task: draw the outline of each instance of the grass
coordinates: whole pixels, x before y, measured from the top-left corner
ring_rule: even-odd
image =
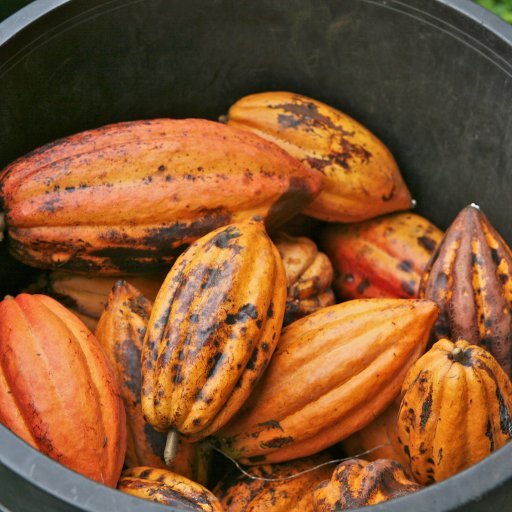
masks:
[[[506,22],[512,23],[512,0],[476,0],[480,5],[492,11],[499,16],[501,16]]]

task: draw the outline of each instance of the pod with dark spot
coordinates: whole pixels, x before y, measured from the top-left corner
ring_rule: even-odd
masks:
[[[372,505],[391,500],[420,490],[422,486],[407,477],[401,465],[397,461],[386,459],[379,459],[373,462],[369,462],[359,459],[350,459],[337,466],[332,475],[331,479],[321,483],[313,492],[313,500],[316,512],[330,512],[353,509]]]
[[[159,431],[177,430],[191,439],[198,440],[214,432],[226,423],[239,409],[248,397],[267,365],[276,345],[283,319],[286,300],[286,280],[284,268],[278,251],[268,236],[261,220],[252,220],[217,229],[195,242],[177,261],[167,276],[155,301],[144,342],[142,357],[143,374],[142,403],[145,418]]]
[[[436,301],[440,308],[440,314],[433,331],[432,342],[445,337],[453,340],[463,339],[472,344],[481,346],[490,351],[510,377],[512,373],[512,251],[493,227],[480,208],[470,205],[461,211],[448,229],[435,255],[425,270],[420,287],[420,296]]]
[[[224,451],[244,463],[279,462],[313,454],[338,442],[365,426],[391,403],[399,393],[406,372],[424,351],[433,324],[437,317],[438,307],[431,301],[396,299],[360,299],[324,308],[296,321],[284,329],[269,367],[247,403],[236,417],[215,435]]]
[[[334,464],[325,464],[332,458],[323,453],[312,457],[300,459],[286,463],[258,466],[250,469],[249,472],[253,478],[240,473],[237,469],[232,471],[226,475],[218,482],[213,491],[219,499],[226,512],[316,512],[313,506],[311,489],[322,481],[330,477]]]
[[[286,274],[287,284],[287,299],[285,316],[283,325],[287,325],[298,319],[324,307],[335,304],[334,294],[331,288],[333,273],[332,265],[328,257],[323,253],[318,251],[316,244],[311,239],[304,237],[294,237],[282,232],[274,235],[273,240],[282,258]]]
[[[412,473],[417,481],[425,485],[445,479],[474,464],[506,444],[512,438],[512,385],[507,375],[489,352],[482,348],[462,340],[453,343],[447,339],[441,339],[411,367],[403,384],[401,405],[398,417],[398,434],[404,455],[408,458]]]
[[[24,263],[41,268],[116,275],[140,273],[166,269],[190,243],[216,228],[260,214],[271,226],[285,221],[306,206],[322,189],[322,175],[310,169],[276,145],[250,133],[203,119],[155,119],[114,124],[69,136],[22,157],[4,169],[0,177],[0,185],[11,254]]]
[[[156,502],[173,507],[177,510],[195,512],[223,512],[223,508],[215,495],[203,486],[177,473],[165,469],[142,466],[127,469],[122,474],[117,487],[119,491],[147,500]]]
[[[333,225],[325,227],[321,232],[320,245],[332,262],[334,270],[333,288],[339,300],[386,297],[393,298],[417,298],[422,274],[444,233],[426,219],[416,214],[407,212],[389,215],[368,221],[349,225]]]
[[[166,468],[163,457],[166,438],[164,433],[155,431],[143,418],[141,403],[141,352],[144,338],[153,303],[142,295],[140,291],[126,281],[118,280],[107,297],[105,310],[99,320],[96,332],[96,337],[102,345],[118,380],[126,412],[127,428],[127,446],[125,462],[126,467],[146,466]],[[207,484],[211,452],[195,443],[186,443],[180,440],[175,459],[169,469],[202,484]]]
[[[322,172],[324,188],[318,197],[305,209],[305,213],[322,220],[334,222],[357,222],[395,211],[412,208],[411,197],[393,157],[385,145],[365,127],[344,113],[314,99],[288,92],[266,92],[243,97],[231,106],[226,117],[228,125],[249,131],[279,145],[310,168]]]

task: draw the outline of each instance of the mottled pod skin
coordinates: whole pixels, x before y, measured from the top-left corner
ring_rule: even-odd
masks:
[[[156,299],[145,338],[142,359],[143,375],[142,404],[145,417],[157,429],[163,431],[174,429],[196,440],[215,432],[237,412],[252,390],[268,363],[279,337],[286,300],[286,276],[279,253],[266,233],[263,223],[258,219],[217,229],[194,243],[177,261],[166,278]]]
[[[481,210],[476,205],[470,205],[461,211],[448,229],[436,253],[425,270],[420,287],[420,296],[436,301],[440,308],[440,314],[432,332],[433,341],[443,338],[455,340],[463,339],[474,345],[479,345],[489,350],[510,377],[512,373],[512,252]]]
[[[87,326],[93,333],[96,329],[98,321],[106,306],[109,294],[115,284],[119,280],[126,279],[148,299],[153,301],[165,277],[162,273],[139,276],[120,277],[100,276],[90,276],[60,271],[54,271],[40,275],[37,281],[30,285],[26,290],[35,293],[41,293],[51,296],[76,314]]]
[[[508,442],[512,435],[512,385],[508,377],[493,357],[484,349],[461,340],[454,343],[446,339],[441,339],[410,369],[403,385],[403,395],[398,420],[398,433],[403,452],[407,456],[414,478],[423,485],[445,479],[479,461]]]
[[[259,478],[274,479],[275,481],[253,479],[241,473],[236,469],[226,475],[216,486],[213,491],[220,501],[226,512],[315,512],[311,492],[312,488],[331,476],[334,464],[321,465],[332,459],[326,454],[322,454],[281,464],[265,465],[257,466],[249,470],[251,475]]]
[[[243,463],[248,464],[279,462],[313,454],[345,438],[364,427],[386,408],[399,393],[407,371],[424,351],[433,324],[437,316],[437,306],[431,301],[396,299],[361,299],[330,306],[296,321],[284,329],[269,367],[243,410],[216,435],[223,450]]]
[[[371,449],[370,453],[364,453],[364,458],[369,461],[374,461],[380,459],[389,459],[397,461],[403,466],[405,471],[408,471],[408,459],[402,451],[402,447],[398,440],[398,414],[401,401],[399,396],[388,408],[365,427],[351,436],[342,441],[341,445],[345,453],[350,456],[355,457]]]
[[[414,213],[407,212],[388,215],[360,223],[345,225],[330,225],[321,230],[320,243],[321,249],[329,256],[334,268],[334,275],[333,287],[339,300],[386,297],[393,298],[417,298],[422,273],[443,237],[443,232],[426,219]]]
[[[304,237],[294,237],[282,232],[274,235],[273,240],[281,256],[286,273],[287,285],[287,299],[285,315],[283,325],[287,325],[300,318],[320,309],[335,304],[334,294],[331,288],[333,273],[332,265],[328,257],[323,253],[319,252],[317,246],[311,239]]]
[[[196,444],[180,442],[175,459],[170,467],[165,464],[163,456],[166,439],[165,433],[155,431],[144,419],[141,404],[141,354],[143,342],[153,303],[144,297],[135,287],[120,279],[114,286],[108,298],[105,310],[101,316],[96,331],[96,337],[102,345],[115,373],[119,383],[126,413],[127,427],[127,446],[125,462],[126,467],[146,466],[166,468],[200,483],[207,483],[209,461],[205,451]]]
[[[126,469],[119,480],[118,489],[123,492],[143,499],[153,501],[176,508],[174,510],[197,512],[223,512],[223,508],[214,494],[201,485],[183,476],[168,470],[142,466]]]
[[[331,479],[320,484],[313,492],[313,500],[315,507],[315,512],[332,512],[357,508],[373,505],[409,494],[421,489],[423,487],[407,477],[401,465],[397,461],[386,459],[381,459],[371,462],[359,459],[350,459],[337,466],[332,475]]]
[[[411,196],[401,176],[395,160],[384,144],[362,125],[342,112],[311,98],[288,92],[266,92],[243,97],[230,107],[227,117],[228,125],[250,131],[277,144],[308,166],[323,173],[324,189],[316,199],[303,212],[324,221],[339,222],[357,222],[390,212],[411,208]]]
[[[100,274],[120,275],[168,268],[178,254],[193,241],[218,227],[259,215],[264,216],[269,225],[281,223],[299,211],[320,192],[323,176],[303,165],[276,145],[249,133],[214,122],[200,119],[155,119],[114,124],[70,136],[38,149],[8,166],[0,176],[0,184],[11,253],[26,264],[37,267]]]
[[[42,295],[19,294],[16,298],[6,297],[0,304],[0,422],[36,449],[71,469],[108,486],[115,487],[122,468],[126,447],[126,426],[124,409],[116,379],[101,346],[94,336],[78,318],[52,298]]]

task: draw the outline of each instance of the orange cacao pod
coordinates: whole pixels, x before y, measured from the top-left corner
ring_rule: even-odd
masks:
[[[201,485],[176,473],[167,470],[142,466],[126,469],[119,480],[118,489],[123,492],[144,499],[175,507],[180,510],[203,512],[223,512],[223,508],[214,494]]]
[[[287,298],[285,315],[283,325],[287,325],[298,319],[324,307],[335,304],[334,295],[330,287],[332,282],[333,272],[331,263],[326,255],[318,251],[316,244],[311,239],[304,237],[293,237],[284,233],[278,233],[273,240],[281,256],[285,270],[287,283]]]
[[[314,512],[311,489],[324,480],[330,478],[333,468],[332,464],[320,465],[330,461],[330,456],[323,454],[282,464],[264,465],[255,467],[250,469],[250,474],[260,479],[251,478],[240,473],[238,469],[232,471],[217,484],[213,491],[219,499],[226,512]]]
[[[359,459],[351,459],[337,466],[330,480],[322,483],[313,491],[313,500],[316,512],[332,512],[368,506],[394,499],[419,490],[422,486],[411,480],[405,474],[401,465],[394,460],[382,459],[371,462]]]
[[[115,377],[99,343],[94,336],[77,317],[52,298],[42,295],[19,294],[16,298],[7,297],[0,304],[0,351],[2,358],[0,369],[0,420],[3,424],[36,449],[75,471],[108,486],[115,487],[121,471],[126,448],[126,430],[124,409]]]
[[[247,464],[283,461],[315,453],[345,438],[364,427],[386,408],[398,394],[408,369],[424,351],[432,325],[437,316],[437,306],[431,301],[396,299],[361,299],[330,306],[298,320],[284,329],[268,369],[243,410],[216,435],[224,451]]]
[[[474,205],[470,205],[461,211],[448,229],[437,252],[425,270],[420,289],[420,296],[433,300],[440,306],[439,318],[433,329],[433,341],[446,337],[453,340],[463,339],[474,345],[480,345],[489,350],[510,377],[512,370],[512,252],[480,209]]]
[[[142,392],[142,404],[145,417],[157,429],[163,431],[174,429],[196,440],[207,436],[222,426],[239,409],[250,393],[268,363],[277,342],[282,323],[286,299],[286,278],[280,255],[268,236],[261,221],[253,220],[217,229],[197,241],[177,260],[165,280],[155,302],[144,342],[142,358],[143,377]]]
[[[282,222],[302,209],[321,190],[321,175],[307,168],[276,145],[249,133],[214,122],[200,119],[173,120],[155,119],[114,124],[77,134],[57,141],[15,161],[2,172],[0,182],[11,253],[26,264],[42,268],[55,268],[81,272],[117,275],[167,268],[189,243],[218,227],[261,214],[270,224]]]
[[[153,303],[144,297],[137,289],[124,281],[117,281],[108,297],[106,308],[100,318],[95,335],[103,347],[118,379],[125,408],[127,423],[127,446],[125,462],[126,467],[146,466],[157,467],[166,467],[163,457],[166,438],[165,434],[154,430],[143,418],[141,403],[141,354],[143,341]],[[169,469],[181,475],[203,484],[207,482],[209,461],[205,450],[195,444],[180,442],[175,459]]]
[[[398,433],[403,452],[407,456],[414,478],[419,482],[425,484],[439,481],[449,477],[477,462],[509,441],[512,435],[512,385],[508,377],[493,357],[484,349],[461,340],[453,343],[445,338],[435,344],[410,370],[403,385],[403,395],[398,420]]]
[[[376,298],[380,297],[401,298],[414,298],[418,296],[419,285],[423,271],[443,236],[443,232],[423,217],[409,212],[389,215],[364,222],[348,225],[331,225],[323,229],[320,237],[322,250],[326,252],[333,264],[335,276],[333,286],[338,297],[343,300],[359,298]]]
[[[356,222],[394,211],[410,208],[412,201],[408,190],[401,176],[394,158],[384,144],[362,125],[347,115],[325,104],[310,98],[288,92],[266,92],[243,97],[230,107],[227,117],[228,125],[250,131],[277,144],[308,166],[321,172],[324,180],[324,188],[320,195],[303,211],[307,214],[322,220],[340,222]]]

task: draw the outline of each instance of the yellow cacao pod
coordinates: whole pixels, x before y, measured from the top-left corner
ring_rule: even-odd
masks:
[[[157,297],[150,318],[142,352],[142,404],[145,417],[159,431],[176,430],[195,440],[205,437],[220,428],[237,412],[252,390],[268,363],[278,340],[283,318],[286,299],[286,277],[279,253],[266,233],[262,220],[251,220],[218,229],[201,238],[181,255],[167,276]]]
[[[308,166],[323,173],[324,188],[320,195],[303,211],[307,214],[322,220],[340,222],[357,222],[398,210],[411,208],[411,197],[392,155],[382,142],[366,128],[344,113],[316,100],[297,94],[279,91],[254,94],[242,98],[232,105],[226,117],[228,125],[250,131],[277,144]]]

